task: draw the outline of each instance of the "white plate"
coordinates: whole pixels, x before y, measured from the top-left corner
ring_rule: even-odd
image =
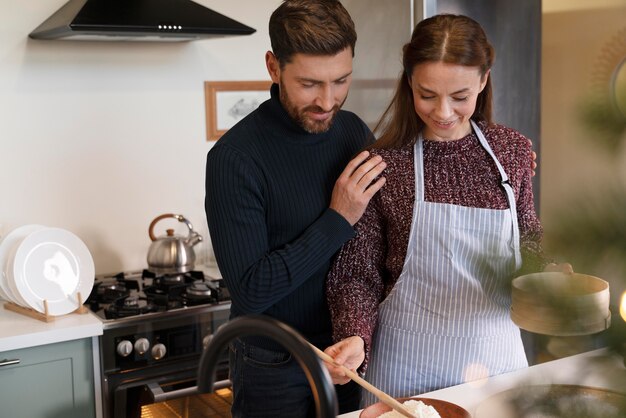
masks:
[[[48,314],[53,315],[63,315],[71,312],[80,307],[78,300],[78,292],[83,302],[87,299],[93,287],[95,271],[92,257],[86,245],[75,235],[68,231],[58,228],[47,228],[31,233],[22,241],[16,250],[9,271],[12,275],[9,279],[15,286],[18,294],[24,299],[28,306],[40,312],[45,313],[44,300],[48,303]]]
[[[14,249],[17,244],[22,241],[25,236],[32,232],[46,228],[41,225],[23,225],[25,226],[18,227],[9,232],[0,242],[0,297],[8,301],[22,305],[26,303],[24,300],[13,292],[9,286],[9,272],[7,268],[8,266],[9,257],[14,253]]]

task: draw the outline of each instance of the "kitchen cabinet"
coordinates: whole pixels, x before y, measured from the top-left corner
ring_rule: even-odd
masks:
[[[1,415],[5,417],[22,418],[83,418],[96,417],[92,342],[91,337],[32,347],[0,352],[0,369],[0,395]],[[11,365],[10,360],[20,360]]]

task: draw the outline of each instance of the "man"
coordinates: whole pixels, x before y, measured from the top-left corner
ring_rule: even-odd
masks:
[[[369,159],[367,151],[354,155],[373,140],[373,134],[356,115],[340,109],[349,92],[356,35],[352,19],[338,0],[287,0],[272,13],[269,26],[272,51],[266,53],[266,65],[272,81],[271,98],[226,133],[208,154],[206,178],[206,213],[216,259],[232,298],[231,317],[253,314],[263,314],[287,323],[322,350],[332,344],[330,316],[324,293],[325,278],[333,256],[345,242],[354,236],[353,226],[363,213],[370,199],[385,183],[382,173],[386,164],[378,157]],[[305,375],[298,364],[278,342],[261,337],[239,338],[231,344],[230,363],[234,394],[233,417],[297,417],[314,415],[313,395]],[[358,409],[359,393],[354,383],[337,387],[340,413]]]

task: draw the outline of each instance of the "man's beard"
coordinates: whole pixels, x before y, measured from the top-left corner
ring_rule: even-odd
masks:
[[[324,110],[318,106],[313,105],[298,109],[297,106],[292,103],[285,88],[280,88],[280,101],[291,118],[302,128],[307,132],[311,134],[316,134],[323,133],[329,130],[334,120],[336,115],[346,99],[339,105],[335,105],[332,109],[332,114],[327,120],[315,120],[307,117],[306,113],[310,111],[317,112],[324,112]]]

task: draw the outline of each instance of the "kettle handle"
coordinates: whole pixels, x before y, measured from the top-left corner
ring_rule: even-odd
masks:
[[[149,236],[152,241],[154,241],[157,239],[154,234],[153,230],[156,223],[163,219],[168,218],[174,218],[181,222],[186,224],[190,231],[190,236],[193,231],[193,228],[191,224],[184,216],[177,214],[167,213],[156,217],[150,224],[149,229]]]

